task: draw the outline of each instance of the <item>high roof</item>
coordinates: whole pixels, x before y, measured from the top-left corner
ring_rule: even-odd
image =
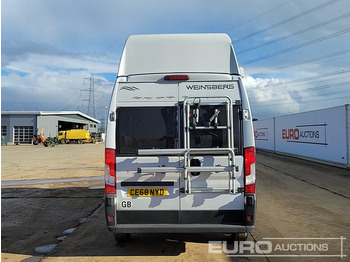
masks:
[[[40,115],[44,116],[55,115],[78,115],[91,121],[98,123],[100,123],[100,121],[79,111],[2,111],[1,114],[4,115]]]
[[[166,34],[164,35],[133,35],[128,38],[125,44],[119,68],[118,76],[126,76],[144,74],[169,73],[213,73],[239,75],[239,71],[236,59],[230,38],[227,34]]]

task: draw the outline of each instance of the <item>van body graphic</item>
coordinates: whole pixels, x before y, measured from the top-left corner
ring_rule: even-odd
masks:
[[[114,233],[117,240],[121,241],[129,233],[184,232],[229,233],[244,237],[253,229],[256,214],[255,173],[255,149],[252,119],[247,94],[242,82],[233,48],[229,37],[225,34],[186,34],[184,35],[140,35],[130,36],[126,42],[120,63],[118,74],[110,104],[106,138],[105,183],[105,204],[107,225],[110,232]]]

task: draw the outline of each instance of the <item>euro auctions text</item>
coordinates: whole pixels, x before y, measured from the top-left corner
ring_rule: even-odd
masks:
[[[305,257],[332,257],[345,258],[346,256],[343,251],[344,242],[346,238],[342,236],[337,238],[263,238],[263,240],[255,241],[234,241],[233,243],[225,241],[209,241],[208,250],[209,253],[223,253],[230,257]]]

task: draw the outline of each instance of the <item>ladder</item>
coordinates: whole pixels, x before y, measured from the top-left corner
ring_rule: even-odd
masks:
[[[218,97],[186,97],[182,104],[183,120],[183,130],[184,148],[174,149],[142,149],[138,150],[138,154],[144,156],[152,156],[150,155],[165,156],[174,155],[183,157],[184,161],[183,167],[146,167],[138,168],[137,173],[153,173],[180,172],[184,173],[185,186],[182,192],[186,194],[201,193],[227,193],[231,194],[240,193],[236,190],[235,181],[236,181],[235,174],[238,170],[235,164],[234,139],[233,128],[233,114],[232,116],[233,103],[230,97],[226,96]],[[210,132],[210,130],[219,130],[227,130],[227,147],[222,148],[218,147],[212,148],[199,148],[191,147],[191,134],[193,131],[202,130]],[[191,181],[193,176],[200,175],[201,172],[210,172],[215,173],[224,172],[228,172],[228,184],[226,189],[220,189],[199,188],[193,189]],[[224,156],[227,158],[227,164],[218,166],[209,166],[191,165],[191,161],[194,157],[203,155]],[[218,117],[221,112],[219,109],[215,109],[214,114],[206,119],[200,119],[201,113],[201,106],[225,106],[226,110],[226,121],[225,126],[218,122]]]

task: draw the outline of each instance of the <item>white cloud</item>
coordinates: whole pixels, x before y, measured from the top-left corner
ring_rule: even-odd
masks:
[[[88,88],[85,78],[89,78],[91,74],[95,74],[95,79],[100,80],[96,85],[97,108],[102,108],[109,100],[106,96],[110,95],[113,85],[110,79],[106,79],[103,75],[110,74],[116,74],[118,69],[118,61],[115,55],[107,53],[87,52],[68,52],[49,45],[23,41],[14,43],[5,42],[5,55],[3,56],[2,77],[2,110],[80,110],[86,113],[87,107],[87,92],[82,92],[79,90]],[[103,115],[103,110],[100,110]]]
[[[111,61],[103,57],[99,59],[99,58],[87,56],[77,57],[69,57],[56,55],[52,55],[30,54],[26,60],[15,61],[9,64],[6,68],[9,69],[27,73],[30,73],[44,71],[62,71],[79,70],[86,71],[90,73],[116,73],[117,69],[117,65],[116,61]]]
[[[292,113],[299,112],[300,108],[299,102],[293,97],[293,92],[296,90],[290,90],[286,89],[285,84],[285,80],[274,78],[269,79],[267,78],[255,78],[248,75],[243,78],[243,82],[247,90],[250,99],[250,103],[252,108],[253,116],[259,118],[269,116],[273,116]],[[283,90],[281,93],[281,89]]]
[[[23,75],[12,73],[2,77],[2,110],[79,110],[86,113],[87,107],[88,91],[80,91],[89,89],[89,82],[87,78],[90,78],[90,74],[82,71],[74,71],[65,73],[50,71],[37,71],[39,72]],[[114,84],[101,76],[95,76],[96,83],[95,84],[95,98],[98,117],[103,117],[104,113],[104,105],[108,104],[110,95]]]
[[[225,0],[219,1],[191,1],[181,0],[177,1],[139,0],[132,1],[106,0],[102,1],[84,0],[71,1],[67,0],[56,1],[36,0],[8,0],[2,2],[2,106],[11,107],[16,104],[20,108],[37,108],[42,110],[70,99],[76,89],[81,87],[84,78],[93,73],[97,76],[107,74],[116,74],[118,67],[118,62],[126,38],[131,34],[225,32],[229,34],[236,49],[239,63],[245,67],[245,82],[250,96],[253,112],[258,118],[348,103],[350,94],[348,86],[323,89],[310,89],[324,84],[311,81],[290,85],[289,81],[327,73],[348,67],[350,53],[306,64],[301,62],[349,49],[350,33],[345,34],[295,50],[277,55],[245,66],[244,62],[278,52],[348,28],[350,17],[267,46],[263,46],[242,54],[238,51],[256,46],[347,13],[350,8],[350,1],[305,0],[284,1],[285,5],[273,11],[265,13],[283,4],[272,0],[266,1],[247,0],[237,5],[236,1]],[[328,6],[286,23],[280,22],[328,2]],[[349,75],[340,75],[333,78],[322,79],[324,83],[330,84],[349,80]],[[29,89],[36,94],[34,100],[26,93]],[[106,86],[112,86],[112,80],[105,79]],[[279,23],[282,24],[262,32],[258,32]],[[251,33],[259,33],[247,39],[241,40]],[[50,94],[55,94],[55,99],[50,98]],[[286,85],[275,85],[284,82]],[[259,16],[253,20],[249,19]],[[292,64],[296,66],[287,67]],[[343,95],[343,99],[338,98]]]

